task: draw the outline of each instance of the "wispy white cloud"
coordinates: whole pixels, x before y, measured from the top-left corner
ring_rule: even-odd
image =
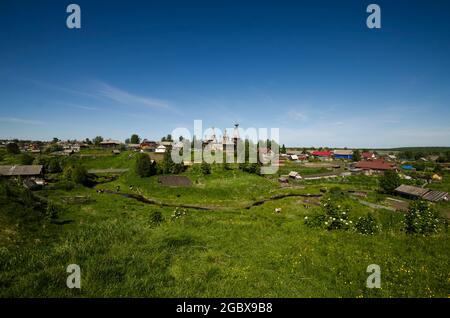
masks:
[[[97,92],[102,96],[113,101],[124,104],[129,105],[139,105],[148,107],[153,108],[166,109],[170,109],[170,106],[168,102],[162,100],[144,96],[137,95],[124,90],[113,86],[103,82],[97,82]]]
[[[70,86],[63,86],[41,81],[29,80],[38,86],[48,89],[71,95],[75,95],[96,100],[96,106],[100,100],[108,100],[120,105],[133,106],[141,106],[153,109],[157,109],[166,110],[174,112],[178,112],[168,101],[148,96],[141,95],[130,92],[100,80],[86,80],[87,85],[74,87]],[[78,105],[77,108],[89,110],[96,110],[97,107],[91,106]]]
[[[78,104],[68,103],[64,103],[64,105],[66,105],[70,107],[79,109],[91,111],[96,111],[100,109],[97,107],[87,106]]]
[[[19,124],[38,125],[45,125],[45,123],[41,121],[27,119],[14,117],[0,117],[0,122],[4,122],[11,123]]]
[[[292,110],[287,113],[289,114],[287,114],[290,119],[298,120],[302,120],[303,121],[308,119],[309,117],[303,112],[298,111],[294,110]]]

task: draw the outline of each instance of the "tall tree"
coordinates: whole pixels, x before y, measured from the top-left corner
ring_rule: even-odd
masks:
[[[360,161],[361,159],[361,154],[359,150],[357,149],[356,148],[353,152],[353,157],[352,155],[353,161]]]
[[[385,171],[384,175],[380,177],[379,182],[379,184],[382,190],[387,193],[393,193],[395,189],[396,188],[401,185],[401,180],[397,173],[397,172],[389,170]]]
[[[148,177],[156,174],[157,169],[156,168],[156,163],[151,161],[150,157],[147,154],[143,153],[139,153],[136,157],[135,168],[135,173],[141,177]]]
[[[140,142],[140,137],[136,134],[132,134],[131,138],[130,139],[130,143],[133,144],[139,144]]]
[[[99,136],[97,136],[93,139],[93,143],[97,146],[101,144],[100,143],[103,141],[103,137]]]
[[[18,147],[17,143],[9,143],[6,145],[6,149],[8,153],[15,154],[19,154],[20,152],[19,145]]]

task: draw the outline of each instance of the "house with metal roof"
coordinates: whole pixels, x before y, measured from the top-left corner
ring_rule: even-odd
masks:
[[[395,169],[395,165],[393,163],[382,160],[377,160],[367,161],[363,160],[356,163],[354,167],[358,169],[374,171],[380,171],[393,170]]]
[[[406,185],[401,185],[394,190],[394,191],[399,194],[412,198],[419,198],[433,202],[444,201],[448,201],[449,197],[447,192],[433,190],[414,186]]]
[[[333,157],[336,159],[342,159],[351,160],[353,157],[353,152],[352,150],[348,150],[344,149],[345,150],[334,150]]]
[[[37,177],[42,175],[43,173],[43,166],[41,165],[7,165],[3,166],[0,166],[0,176],[3,177],[15,177],[19,176],[26,177]]]

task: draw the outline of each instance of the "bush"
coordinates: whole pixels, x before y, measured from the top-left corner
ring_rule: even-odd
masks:
[[[48,189],[52,190],[56,190],[60,189],[61,190],[70,191],[74,189],[76,185],[75,183],[71,181],[64,180],[56,183],[52,184],[48,186]]]
[[[157,210],[155,210],[150,212],[150,221],[152,225],[158,225],[164,221],[164,220],[163,216],[161,212]]]
[[[232,169],[229,163],[224,160],[224,163],[223,161],[222,166],[223,170],[228,171],[228,170],[232,170]]]
[[[350,228],[352,221],[349,221],[349,208],[342,205],[338,202],[329,197],[321,202],[322,208],[324,210],[326,218],[324,222],[325,228],[329,230],[341,229],[346,230]]]
[[[438,212],[431,207],[430,204],[422,200],[411,202],[409,207],[408,212],[405,216],[404,223],[405,232],[409,234],[420,234],[425,236],[437,233],[439,229],[440,220],[439,217]]]
[[[260,174],[260,165],[256,163],[243,163],[239,164],[239,169],[245,172],[256,174]]]
[[[356,232],[357,232],[364,235],[372,235],[378,232],[379,231],[379,227],[376,220],[375,219],[371,213],[364,217],[359,217],[357,221],[355,223],[355,228]]]
[[[174,211],[172,217],[171,215],[172,220],[175,220],[187,215],[187,209],[178,207],[176,207]]]
[[[174,164],[172,168],[172,172],[173,174],[177,174],[181,173],[185,171],[185,167],[183,163],[178,163]]]
[[[343,199],[345,196],[345,194],[343,190],[339,187],[335,186],[336,187],[332,187],[329,191],[329,197],[334,201]]]
[[[207,175],[211,173],[211,168],[210,164],[206,163],[208,162],[203,161],[201,164],[200,170],[201,168],[201,172],[203,175]]]
[[[57,219],[58,215],[58,212],[56,207],[53,203],[49,202],[47,205],[47,207],[45,213],[45,218],[48,220],[52,220]]]
[[[304,222],[307,226],[312,227],[316,227],[323,228],[329,230],[349,230],[352,226],[352,221],[349,220],[349,208],[343,205],[338,201],[334,200],[330,197],[326,197],[321,201],[322,212],[315,215],[309,217],[305,217]]]
[[[325,227],[325,223],[326,217],[324,214],[316,214],[311,216],[307,216],[304,218],[304,222],[308,227],[315,228],[323,228]]]

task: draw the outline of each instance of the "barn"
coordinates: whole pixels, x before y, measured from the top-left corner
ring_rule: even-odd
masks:
[[[340,159],[351,160],[353,157],[353,151],[351,150],[335,150],[333,156],[336,159]]]
[[[448,201],[449,197],[447,192],[432,190],[424,188],[414,186],[406,185],[401,185],[394,190],[398,194],[412,198],[419,198],[433,202],[444,201]]]

